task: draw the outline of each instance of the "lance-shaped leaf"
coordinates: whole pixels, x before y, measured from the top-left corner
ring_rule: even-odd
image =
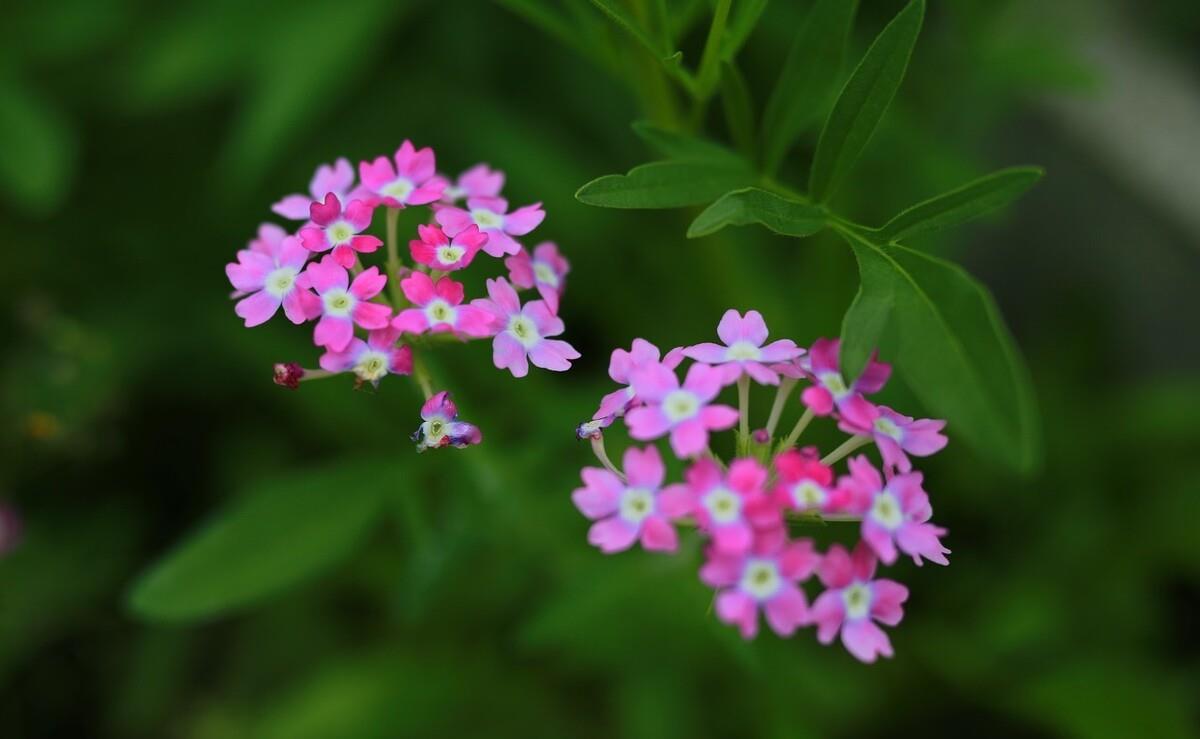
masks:
[[[1040,167],[1015,167],[999,171],[973,181],[956,189],[908,208],[897,215],[874,233],[877,239],[884,242],[898,241],[916,234],[942,230],[971,220],[1003,207],[1021,195],[1044,175]]]
[[[921,26],[925,7],[924,0],[912,0],[887,26],[874,41],[842,90],[830,113],[820,136],[810,177],[810,194],[817,202],[824,202],[833,195],[866,146],[895,95],[904,75]]]
[[[672,160],[683,161],[714,161],[727,163],[739,167],[748,167],[744,160],[734,151],[716,142],[695,136],[665,129],[647,121],[636,121],[631,125],[634,131],[652,150]]]
[[[586,184],[576,192],[576,198],[585,204],[617,208],[672,208],[709,203],[728,191],[753,184],[755,178],[749,167],[739,161],[731,162],[707,161],[664,161],[637,166],[625,175],[606,175]]]
[[[744,188],[727,193],[703,211],[692,223],[687,234],[690,239],[710,234],[730,225],[760,224],[778,234],[795,237],[804,237],[819,232],[826,224],[826,213],[820,208],[803,201],[786,198],[758,188]]]
[[[721,39],[721,56],[723,60],[729,61],[733,60],[757,24],[759,19],[767,4],[767,0],[738,0],[733,5],[726,30]]]
[[[754,159],[754,116],[753,103],[745,80],[735,65],[729,62],[722,62],[720,70],[720,86],[723,109],[726,122],[733,140],[743,155]]]

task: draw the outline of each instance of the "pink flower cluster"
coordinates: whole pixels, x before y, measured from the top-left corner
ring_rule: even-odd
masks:
[[[802,627],[815,626],[818,641],[827,644],[839,635],[848,652],[865,663],[893,653],[884,626],[898,625],[909,590],[900,583],[875,576],[878,565],[894,565],[903,553],[919,565],[926,561],[949,564],[941,539],[948,532],[930,522],[932,511],[921,473],[913,470],[911,458],[928,456],[945,447],[944,421],[915,420],[865,398],[883,388],[892,368],[873,357],[859,378],[847,383],[840,371],[837,340],[820,339],[807,350],[787,339],[768,342],[768,329],[760,313],[728,310],[717,328],[720,343],[703,343],[662,353],[650,342],[636,338],[630,350],[614,350],[609,374],[621,387],[603,398],[593,418],[579,427],[577,435],[590,440],[602,467],[586,467],[572,501],[592,523],[587,540],[606,554],[623,551],[638,543],[648,551],[676,552],[681,527],[695,528],[708,544],[699,578],[714,590],[716,617],[738,628],[747,640],[758,633],[760,612],[772,630],[786,638]],[[682,481],[669,484],[658,445],[629,446],[619,468],[610,461],[604,443],[604,431],[620,418],[636,443],[667,439],[670,450],[687,464]],[[849,548],[837,543],[820,553],[811,539],[794,535],[804,523],[851,522],[857,540]],[[830,416],[849,438],[824,456],[814,447],[797,445],[801,434],[816,416]],[[750,431],[749,393],[751,383],[778,387],[766,426]],[[801,382],[803,411],[789,434],[775,434],[791,393]],[[727,464],[711,449],[712,434],[735,429],[733,458]],[[720,402],[722,390],[737,385],[738,408]],[[803,586],[815,576],[823,589],[811,602]],[[871,443],[879,450],[879,466],[865,454],[850,455]],[[679,371],[684,358],[693,360],[680,381]],[[846,459],[844,472],[835,468]]]
[[[386,375],[412,375],[426,398],[421,425],[414,435],[418,450],[480,443],[480,430],[457,418],[457,410],[446,391],[435,393],[421,354],[443,340],[492,339],[494,365],[522,378],[533,366],[564,372],[579,355],[569,343],[555,338],[565,330],[558,313],[569,265],[552,242],[543,242],[528,251],[519,240],[539,226],[545,215],[540,202],[512,209],[501,195],[506,175],[480,163],[453,181],[437,173],[434,150],[414,147],[407,139],[392,156],[360,162],[357,172],[346,158],[318,167],[307,192],[285,196],[271,207],[278,216],[300,223],[295,232],[267,222],[225,271],[234,288],[235,312],[249,328],[263,324],[280,312],[293,324],[313,323],[313,343],[322,350],[317,370],[286,362],[275,366],[275,383],[294,389],[303,381],[344,374],[354,376],[355,387],[376,386]],[[467,300],[465,285],[454,277],[479,260],[479,252],[502,260],[506,274],[486,281],[487,296]],[[406,250],[413,264],[405,267],[396,231],[401,209],[427,208],[426,222],[417,225]],[[366,266],[361,260],[384,250],[380,265]],[[382,238],[369,230],[381,220],[387,221]],[[522,303],[520,292],[535,289],[538,297]]]

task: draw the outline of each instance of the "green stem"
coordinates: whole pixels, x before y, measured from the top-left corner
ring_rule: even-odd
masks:
[[[792,448],[796,443],[800,436],[814,417],[814,413],[811,409],[807,409],[798,421],[789,435],[780,446],[784,449]]]
[[[414,353],[413,358],[413,368],[412,377],[420,389],[426,401],[433,395],[432,378],[427,366],[420,356]]]
[[[766,429],[769,438],[773,436],[784,407],[788,398],[798,382],[797,379],[784,377],[781,381],[771,409]]]
[[[731,0],[717,0],[711,24],[702,55],[697,75],[697,103],[708,99],[715,88],[718,77],[721,43],[725,30],[731,5]]]
[[[615,475],[623,482],[626,482],[626,477],[613,463],[608,456],[605,447],[605,443],[602,435],[592,438],[591,445],[593,450],[597,458],[603,466]]]
[[[737,381],[737,388],[739,404],[739,433],[741,437],[748,438],[749,434],[749,401],[750,379],[748,375],[743,374]]]
[[[847,440],[832,452],[820,460],[822,464],[829,466],[834,464],[852,452],[871,442],[873,440],[871,436],[863,435],[856,435]]]
[[[398,252],[397,235],[397,229],[399,209],[388,207],[386,211],[386,239],[388,282],[389,289],[392,299],[394,309],[398,311],[404,307],[405,303],[404,297],[399,284],[399,274],[403,265]]]

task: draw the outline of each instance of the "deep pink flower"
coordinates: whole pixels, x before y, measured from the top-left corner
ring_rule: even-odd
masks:
[[[564,371],[570,368],[571,361],[581,356],[568,342],[548,338],[562,333],[565,329],[563,321],[552,313],[542,300],[531,301],[521,306],[517,293],[504,278],[486,280],[490,299],[476,299],[472,305],[487,311],[495,318],[491,329],[497,333],[493,345],[493,358],[495,366],[500,369],[508,369],[516,377],[524,377],[528,372],[528,364],[553,371]]]
[[[323,202],[328,194],[332,193],[341,201],[352,199],[351,195],[355,176],[353,168],[346,158],[338,158],[334,164],[321,164],[316,170],[310,182],[309,196],[297,193],[285,196],[270,207],[274,212],[283,217],[292,220],[308,220],[310,216],[310,204]]]
[[[436,163],[434,151],[428,147],[417,150],[409,140],[405,140],[395,154],[393,160],[381,155],[371,162],[360,162],[359,173],[364,189],[371,193],[371,205],[383,205],[395,208],[433,203],[442,196],[445,182],[435,177]]]
[[[922,488],[922,475],[918,472],[897,474],[885,483],[879,472],[863,454],[849,459],[850,478],[848,482],[853,496],[850,510],[863,516],[861,535],[884,563],[890,565],[897,560],[897,548],[911,556],[917,565],[922,565],[922,558],[943,565],[949,564],[945,554],[951,552],[941,544],[940,537],[946,535],[947,531],[929,522],[932,512],[927,493]]]
[[[804,539],[789,542],[784,538],[775,538],[741,554],[733,555],[723,553],[714,547],[709,550],[707,561],[700,570],[701,581],[718,590],[715,607],[719,619],[738,627],[743,638],[750,639],[756,636],[758,629],[758,613],[762,610],[770,627],[781,636],[787,637],[809,622],[808,602],[798,584],[809,578],[820,561],[810,540]]]
[[[347,348],[341,352],[328,351],[321,356],[319,362],[322,369],[332,372],[352,371],[361,382],[368,382],[375,386],[387,374],[410,375],[413,368],[413,357],[411,348],[407,346],[396,346],[401,331],[390,327],[369,331],[367,341],[354,337]]]
[[[338,264],[348,269],[354,265],[357,258],[356,253],[371,253],[377,250],[383,243],[378,237],[360,233],[371,225],[372,207],[362,200],[351,200],[343,211],[342,204],[337,195],[329,192],[323,203],[312,203],[310,210],[312,225],[306,226],[299,231],[300,238],[305,248],[313,252],[323,252],[332,249],[332,255]]]
[[[718,327],[718,335],[724,345],[707,342],[686,348],[683,353],[692,359],[719,367],[725,372],[726,382],[732,382],[744,374],[763,384],[779,384],[779,376],[776,371],[768,367],[766,363],[788,362],[802,355],[805,351],[789,339],[778,340],[764,346],[768,336],[768,329],[761,314],[753,309],[743,316],[731,308],[723,316]]]
[[[386,305],[368,302],[385,287],[387,278],[374,266],[362,272],[350,283],[347,271],[337,263],[332,255],[327,255],[319,262],[309,264],[305,275],[311,286],[320,295],[321,305],[320,319],[314,331],[314,343],[334,352],[344,351],[350,344],[353,337],[354,324],[369,330],[386,328],[390,318],[390,308]]]
[[[840,409],[841,419],[838,427],[851,434],[868,434],[873,437],[880,451],[884,464],[889,468],[905,472],[911,471],[912,466],[907,454],[923,457],[932,455],[946,446],[948,438],[940,432],[946,424],[945,420],[929,419],[915,420],[911,417],[902,415],[885,406],[876,406],[861,396],[856,396],[843,403]]]
[[[604,396],[598,409],[592,419],[623,416],[627,410],[641,404],[641,400],[637,398],[631,384],[631,373],[638,369],[659,363],[660,351],[655,345],[641,338],[633,339],[631,350],[615,349],[610,357],[609,374],[612,380],[624,386]],[[677,348],[668,352],[660,363],[668,369],[673,370],[683,361],[683,349]]]
[[[482,249],[491,256],[498,257],[519,253],[522,245],[511,237],[527,234],[541,223],[545,215],[540,203],[525,206],[509,213],[507,200],[497,197],[474,197],[467,200],[468,210],[452,206],[439,208],[436,213],[437,222],[450,231],[457,232],[472,224],[488,235],[488,241]]]
[[[588,518],[595,521],[588,532],[588,542],[607,554],[625,550],[639,540],[645,550],[673,552],[677,547],[677,533],[671,521],[687,513],[686,501],[678,497],[666,496],[660,491],[665,475],[664,465],[656,447],[648,446],[641,450],[630,446],[624,454],[623,465],[627,480],[623,482],[609,469],[586,467],[581,474],[585,486],[574,491],[572,498],[577,508]]]
[[[672,449],[681,459],[701,453],[708,445],[709,430],[726,430],[737,423],[739,417],[737,409],[724,405],[710,405],[723,387],[723,372],[704,364],[697,363],[691,366],[682,387],[675,372],[661,364],[654,364],[632,371],[631,378],[635,395],[646,404],[626,411],[626,421],[632,437],[643,441],[657,439],[669,432]]]
[[[275,384],[293,390],[297,390],[301,381],[307,372],[299,364],[292,362],[287,363],[275,363],[273,366],[273,380]]]
[[[494,318],[490,313],[472,305],[463,305],[464,289],[462,284],[447,277],[442,277],[435,283],[427,273],[413,272],[399,282],[405,297],[416,307],[403,310],[393,319],[392,327],[408,333],[419,334],[429,331],[434,333],[451,331],[469,337],[484,337],[494,334]]]
[[[712,537],[714,550],[723,554],[740,555],[750,550],[758,531],[762,534],[781,529],[782,521],[779,510],[766,494],[767,470],[754,459],[744,458],[734,460],[726,473],[714,460],[703,458],[696,461],[685,473],[686,484],[672,485],[663,493],[675,506],[695,515],[699,528]]]
[[[877,560],[865,542],[859,542],[851,556],[840,544],[832,545],[817,567],[818,576],[827,589],[814,602],[810,613],[812,622],[816,624],[818,641],[829,645],[840,630],[843,644],[852,655],[864,663],[873,663],[878,656],[891,657],[893,652],[889,637],[875,622],[890,626],[898,625],[903,616],[902,605],[909,595],[905,586],[888,579],[873,579]]]
[[[505,182],[505,174],[498,170],[492,170],[486,163],[480,163],[462,173],[453,185],[449,184],[448,179],[440,175],[436,178],[445,185],[441,199],[442,203],[453,204],[465,198],[488,197],[498,197]]]
[[[800,450],[791,449],[780,454],[775,458],[776,483],[772,493],[776,503],[780,508],[804,512],[834,513],[843,510],[850,502],[849,492],[843,487],[835,485],[833,470],[820,462],[815,450],[811,447]]]
[[[469,265],[488,238],[474,224],[461,231],[449,235],[437,225],[417,225],[419,240],[410,240],[410,252],[415,262],[446,272],[463,269]]]
[[[238,262],[226,265],[226,273],[236,290],[235,296],[245,296],[235,306],[235,313],[244,320],[247,327],[260,325],[275,315],[282,304],[286,317],[296,325],[320,315],[320,301],[305,288],[307,281],[302,272],[310,254],[296,237],[284,235],[276,240],[283,230],[266,223],[260,229],[260,238],[251,243],[250,248],[237,252]]]
[[[458,420],[458,411],[448,391],[442,391],[433,395],[426,401],[421,410],[423,422],[413,434],[412,439],[417,445],[417,451],[422,452],[428,449],[450,446],[460,448],[480,443],[482,439],[481,431],[472,424]]]
[[[880,362],[872,355],[861,375],[851,384],[846,383],[840,372],[839,357],[840,339],[819,339],[813,345],[808,355],[810,376],[814,384],[803,391],[802,402],[817,415],[829,415],[856,394],[871,394],[883,388],[891,373],[890,365]]]
[[[532,256],[522,248],[516,255],[508,257],[505,261],[512,283],[517,287],[523,289],[536,288],[552,312],[557,314],[560,298],[565,288],[565,277],[569,270],[569,263],[559,253],[556,245],[551,242],[543,242],[535,247]]]

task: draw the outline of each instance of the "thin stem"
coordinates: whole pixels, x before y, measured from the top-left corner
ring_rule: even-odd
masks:
[[[724,34],[732,0],[717,0],[712,21],[697,74],[698,102],[706,99],[711,95],[717,80],[718,66],[721,42]]]
[[[828,466],[833,464],[845,457],[852,452],[871,442],[873,437],[865,435],[855,435],[844,442],[832,452],[820,460],[822,464]]]
[[[603,466],[615,475],[624,483],[626,478],[623,472],[618,469],[612,462],[608,456],[606,451],[604,439],[601,434],[591,439],[591,445],[594,453]]]
[[[432,381],[430,373],[425,363],[418,355],[414,353],[413,358],[413,368],[412,377],[417,384],[421,391],[425,400],[428,400],[433,394]]]
[[[750,379],[748,375],[743,374],[737,381],[737,388],[739,404],[739,433],[742,438],[747,438],[749,435],[749,401]]]
[[[806,408],[805,412],[796,424],[789,435],[781,445],[784,450],[793,447],[814,416],[813,410]]]
[[[399,274],[403,265],[398,252],[397,235],[397,229],[399,209],[388,207],[386,211],[386,240],[388,281],[389,291],[391,295],[394,309],[399,310],[404,306],[404,298],[399,283]]]
[[[310,369],[302,368],[303,375],[297,381],[303,382],[331,377],[341,373],[332,372],[321,369]]]
[[[784,377],[781,381],[771,409],[766,429],[768,437],[773,437],[784,407],[788,398],[798,382],[798,380]]]

